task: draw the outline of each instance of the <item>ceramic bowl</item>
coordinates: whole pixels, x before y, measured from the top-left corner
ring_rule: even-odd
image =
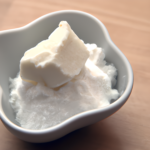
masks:
[[[65,11],[60,11],[48,14],[43,16],[39,18],[27,25],[23,27],[15,29],[3,31],[0,31],[0,84],[2,88],[2,97],[0,101],[0,116],[3,123],[9,131],[19,138],[26,141],[30,142],[34,142],[38,143],[51,141],[59,138],[77,129],[81,128],[99,121],[111,115],[119,109],[127,100],[131,92],[133,84],[133,74],[131,66],[129,62],[122,52],[117,48],[110,38],[107,30],[100,20],[89,14],[84,12],[71,10]],[[48,38],[49,34],[55,29],[61,20],[66,20],[71,26],[80,39],[83,39],[85,43],[96,43],[98,46],[103,48],[106,55],[106,61],[110,62],[114,64],[118,71],[117,84],[115,88],[119,90],[120,96],[116,101],[112,102],[109,106],[99,109],[84,112],[76,115],[53,127],[41,130],[33,130],[25,129],[19,126],[15,119],[15,115],[8,101],[9,97],[9,77],[14,78],[19,71],[19,66],[21,57],[23,56],[24,52],[34,46],[41,41]]]

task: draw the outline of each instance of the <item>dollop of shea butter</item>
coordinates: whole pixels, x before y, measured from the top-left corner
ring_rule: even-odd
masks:
[[[29,82],[35,85],[38,83],[42,83],[46,85],[51,88],[55,88],[60,86],[66,83],[72,79],[77,75],[79,74],[81,70],[84,66],[89,56],[89,52],[86,47],[82,40],[81,41],[71,28],[69,24],[65,21],[61,21],[58,28],[57,27],[51,35],[50,35],[48,39],[41,42],[36,46],[25,52],[25,53],[20,62],[20,75],[23,80],[27,82]]]

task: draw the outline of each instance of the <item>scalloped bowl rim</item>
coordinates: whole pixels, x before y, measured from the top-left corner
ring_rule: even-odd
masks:
[[[117,48],[117,47],[112,41],[106,28],[103,24],[102,22],[92,15],[88,13],[82,11],[74,10],[61,10],[63,11],[58,11],[50,13],[40,17],[28,24],[24,26],[19,28],[13,29],[8,30],[0,31],[0,34],[2,34],[14,32],[20,32],[23,30],[28,30],[32,25],[37,24],[43,20],[41,19],[43,19],[52,15],[58,14],[61,13],[77,13],[87,15],[87,16],[92,18],[93,19],[99,24],[103,31],[107,41],[114,49],[118,53],[125,63],[127,67],[128,77],[128,82],[126,88],[124,92],[116,101],[105,107],[103,107],[99,109],[95,109],[83,112],[75,115],[62,122],[61,123],[51,127],[44,129],[40,130],[36,130],[26,129],[19,126],[11,122],[7,117],[3,111],[0,112],[2,114],[0,115],[2,120],[5,120],[5,122],[15,130],[19,131],[23,133],[30,134],[42,134],[50,132],[54,132],[57,130],[62,129],[66,126],[67,126],[71,123],[76,121],[80,118],[93,114],[96,114],[105,111],[109,110],[114,107],[120,105],[121,103],[125,103],[128,98],[129,97],[132,90],[133,82],[133,73],[132,68],[129,62],[122,52]],[[2,107],[1,104],[0,107]],[[2,109],[2,108],[0,109],[1,111]]]

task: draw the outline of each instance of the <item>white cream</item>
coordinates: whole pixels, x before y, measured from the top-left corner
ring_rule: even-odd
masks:
[[[89,52],[83,42],[77,36],[66,21],[62,21],[61,23],[60,21],[59,27],[50,35],[49,39],[41,42],[35,47],[27,51],[24,55],[20,62],[20,75],[23,80],[26,81],[30,82],[34,84],[41,83],[46,85],[51,88],[55,88],[69,81],[75,76],[79,74],[89,56]]]
[[[77,75],[70,81],[65,85],[60,88],[55,90],[45,86],[43,83],[38,83],[36,86],[28,82],[23,81],[19,76],[12,80],[11,78],[11,83],[10,87],[11,89],[10,100],[9,100],[13,108],[16,113],[16,119],[20,124],[24,128],[37,130],[40,129],[44,129],[58,124],[62,122],[70,117],[82,112],[94,109],[98,109],[105,106],[109,105],[112,99],[117,99],[119,95],[118,91],[116,89],[112,89],[116,82],[116,78],[117,72],[115,67],[111,64],[107,66],[104,59],[105,55],[101,48],[99,48],[94,44],[86,44],[87,49],[89,50],[90,56],[88,60],[86,61],[85,65],[79,74]]]

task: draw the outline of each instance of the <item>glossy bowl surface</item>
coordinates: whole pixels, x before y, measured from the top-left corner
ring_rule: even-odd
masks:
[[[43,16],[39,18],[27,25],[23,27],[15,29],[3,31],[0,31],[0,84],[2,88],[3,93],[0,102],[0,113],[1,119],[4,124],[8,130],[21,139],[30,142],[34,142],[38,143],[51,141],[59,138],[75,130],[94,123],[99,121],[109,116],[118,110],[127,100],[131,92],[133,84],[133,72],[130,64],[127,59],[124,55],[115,45],[110,38],[108,32],[103,24],[98,19],[91,15],[87,13],[79,11],[71,10],[67,10],[65,11],[60,11],[48,14]],[[96,43],[98,46],[103,48],[106,55],[106,60],[114,64],[118,71],[117,83],[116,87],[120,93],[121,96],[114,102],[112,102],[109,106],[99,109],[84,112],[76,115],[57,125],[53,127],[42,130],[33,130],[25,129],[19,126],[15,119],[15,115],[8,101],[9,97],[9,77],[14,78],[19,71],[19,66],[20,60],[23,55],[25,51],[34,46],[41,41],[48,38],[49,34],[55,29],[61,20],[66,20],[70,24],[72,28],[79,37],[81,39],[86,43]]]

